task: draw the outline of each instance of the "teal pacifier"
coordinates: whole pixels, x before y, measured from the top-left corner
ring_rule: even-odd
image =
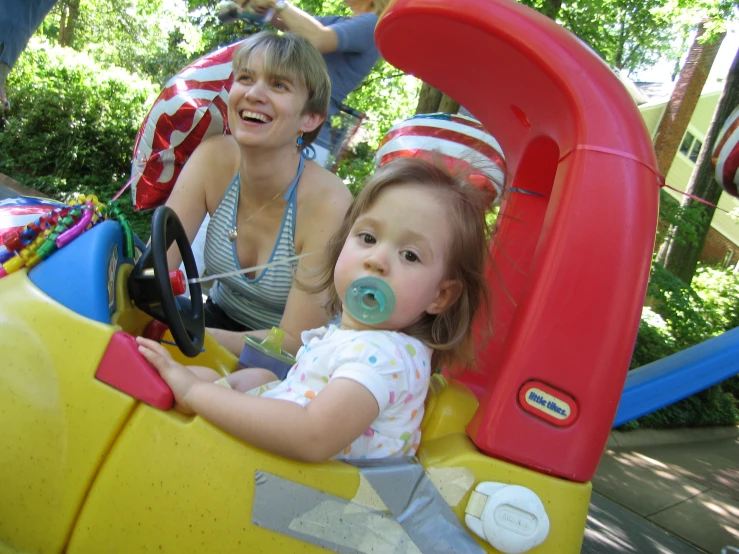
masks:
[[[353,282],[346,293],[345,306],[353,318],[360,322],[372,325],[380,324],[389,318],[395,308],[395,299],[393,291],[387,283],[377,277],[361,277]]]

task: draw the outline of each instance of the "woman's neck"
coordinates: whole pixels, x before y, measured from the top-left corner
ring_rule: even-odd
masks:
[[[300,154],[298,150],[292,147],[288,149],[273,149],[267,150],[251,148],[241,148],[240,183],[242,192],[246,193],[257,201],[270,199],[281,192],[286,192],[296,175],[300,159]]]

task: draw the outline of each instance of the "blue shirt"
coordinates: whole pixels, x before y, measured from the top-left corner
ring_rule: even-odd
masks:
[[[329,148],[328,132],[330,118],[338,112],[344,99],[367,77],[380,56],[374,41],[374,30],[379,17],[373,13],[365,13],[354,17],[332,16],[317,16],[315,19],[336,33],[338,40],[337,50],[323,55],[327,66],[332,88],[328,117],[316,142],[322,146]]]
[[[12,68],[29,40],[56,2],[56,0],[0,0],[0,43],[0,62],[5,64]]]

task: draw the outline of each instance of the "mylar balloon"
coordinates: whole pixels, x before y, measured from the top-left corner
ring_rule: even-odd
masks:
[[[739,198],[739,106],[729,116],[723,126],[718,136],[712,159],[715,169],[715,173],[716,179],[728,193]]]
[[[506,165],[500,145],[476,119],[456,114],[434,113],[416,115],[392,127],[382,140],[375,156],[375,164],[379,167],[398,157],[421,157],[425,159],[442,159],[450,170],[461,169],[469,173],[469,180],[491,194],[491,203],[499,203],[505,181]]]
[[[227,120],[227,100],[232,81],[232,57],[234,52],[243,41],[238,42],[215,51],[195,61],[169,80],[146,117],[138,133],[135,144],[131,176],[133,202],[136,210],[153,208],[165,203],[186,161],[200,142],[210,136],[228,133]]]

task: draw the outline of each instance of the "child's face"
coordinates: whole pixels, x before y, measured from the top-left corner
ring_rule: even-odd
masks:
[[[381,192],[370,209],[360,215],[352,227],[337,262],[334,275],[336,289],[343,302],[350,284],[359,277],[370,276],[381,278],[393,289],[396,303],[391,317],[380,325],[370,326],[357,321],[344,309],[342,317],[342,327],[354,329],[376,329],[399,330],[417,320],[424,312],[438,313],[447,307],[452,283],[445,280],[447,255],[451,242],[452,226],[442,200],[422,184],[392,185]]]

